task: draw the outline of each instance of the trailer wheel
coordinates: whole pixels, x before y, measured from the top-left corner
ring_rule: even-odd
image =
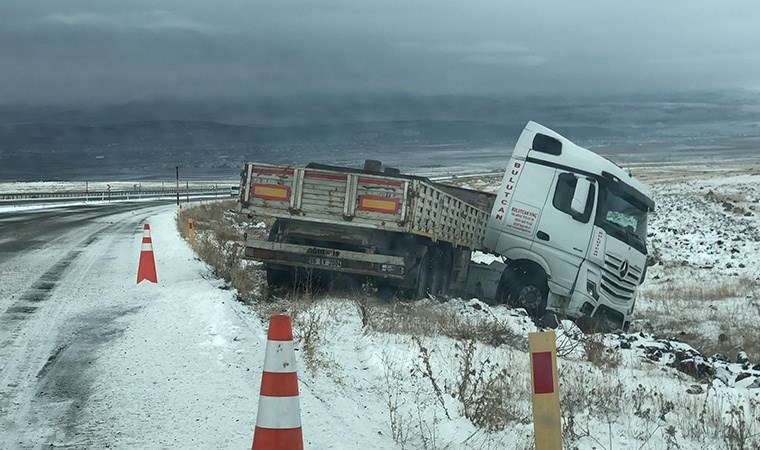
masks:
[[[415,271],[410,271],[407,275],[412,281],[399,291],[402,297],[411,300],[421,299],[426,297],[431,288],[433,262],[431,248],[423,248],[419,251],[424,252],[417,263],[417,267]]]
[[[426,297],[431,287],[431,281],[433,269],[433,252],[428,249],[420,260],[420,265],[417,278],[416,287],[414,294],[414,299],[420,299]]]
[[[266,277],[267,285],[270,290],[288,288],[292,288],[295,277],[295,272],[294,268],[286,266],[271,264],[266,264]],[[272,226],[268,238],[268,242],[280,242],[282,239],[279,233],[282,226],[281,220],[276,220]]]
[[[275,266],[267,265],[266,274],[267,286],[271,289],[287,288],[291,287],[294,279],[294,270],[291,268],[287,268],[283,266]]]
[[[452,265],[452,257],[451,252],[444,248],[437,248],[431,249],[432,253],[430,267],[431,273],[430,290],[432,294],[444,296],[448,294],[449,281]]]

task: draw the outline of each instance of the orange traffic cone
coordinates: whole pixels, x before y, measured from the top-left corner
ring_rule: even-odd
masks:
[[[291,325],[289,316],[283,315],[273,315],[270,319],[258,410],[252,450],[303,450],[303,445],[297,377]]]
[[[152,242],[150,235],[150,228],[148,224],[144,224],[144,228],[142,242],[137,278],[137,284],[144,280],[151,281],[149,282],[157,283],[157,278],[155,262],[153,253]]]

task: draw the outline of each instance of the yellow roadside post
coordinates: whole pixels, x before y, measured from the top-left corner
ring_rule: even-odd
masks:
[[[189,242],[192,246],[194,243],[194,234],[193,221],[191,217],[188,221],[188,236]]]
[[[531,363],[531,373],[532,399],[536,450],[561,450],[562,446],[560,409],[559,405],[558,378],[556,356],[556,339],[554,331],[529,333],[529,347]]]

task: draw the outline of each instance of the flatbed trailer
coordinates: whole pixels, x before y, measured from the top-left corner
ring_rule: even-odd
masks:
[[[370,162],[364,170],[314,164],[303,167],[246,162],[242,171],[239,202],[241,212],[278,218],[268,241],[247,240],[246,257],[265,261],[274,276],[285,270],[284,266],[349,273],[384,279],[392,286],[413,289],[412,295],[431,287],[424,282],[447,286],[435,289],[442,292],[464,280],[471,250],[482,250],[488,217],[496,195],[438,183],[423,177],[403,175],[392,169],[384,171],[368,170],[376,163]],[[451,278],[449,273],[436,276],[433,259],[450,269],[455,263],[462,267]],[[421,288],[413,278],[420,274],[419,267],[428,253],[429,267]]]

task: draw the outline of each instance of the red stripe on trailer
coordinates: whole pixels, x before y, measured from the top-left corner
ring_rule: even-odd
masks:
[[[280,175],[291,176],[295,173],[293,170],[279,169],[257,168],[255,166],[252,170],[252,173],[263,175]]]
[[[552,362],[552,352],[549,351],[545,352],[535,352],[532,356],[532,367],[534,379],[534,394],[547,394],[554,393],[554,386]]]
[[[359,178],[357,182],[364,184],[369,184],[385,186],[399,187],[403,186],[401,182],[385,180],[377,179],[363,178]]]
[[[269,429],[256,426],[254,433],[254,438],[252,450],[271,450],[275,449],[290,450],[299,450],[303,449],[302,428],[280,429]]]
[[[345,181],[348,177],[345,175],[334,174],[318,173],[307,172],[304,176],[307,178],[312,178],[323,179],[334,180]]]
[[[273,315],[270,319],[270,324],[268,332],[268,340],[277,341],[289,341],[293,340],[292,330],[290,322],[290,318],[286,315]]]
[[[272,397],[291,397],[299,395],[298,389],[297,372],[271,372],[263,371],[262,376],[260,395]]]

